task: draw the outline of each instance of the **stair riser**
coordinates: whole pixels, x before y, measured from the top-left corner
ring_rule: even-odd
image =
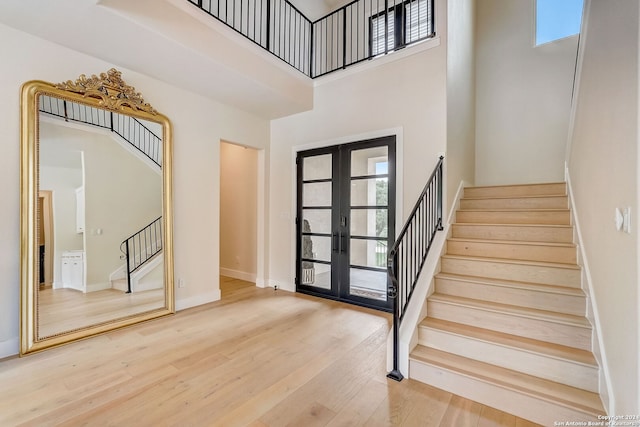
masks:
[[[428,299],[427,304],[427,312],[429,317],[463,324],[509,334],[591,351],[591,330],[587,328],[555,322],[550,320],[522,317],[500,312],[485,310],[474,307],[457,305]]]
[[[521,260],[564,263],[573,264],[577,263],[577,251],[575,247],[567,247],[536,245],[485,242],[483,242],[449,240],[447,244],[447,254],[470,256]]]
[[[440,278],[436,277],[435,282],[435,289],[437,293],[517,306],[550,311],[579,316],[586,316],[586,297],[546,292],[534,289],[528,289],[520,287],[510,287],[480,283]]]
[[[472,359],[535,376],[552,381],[593,392],[598,392],[598,366],[590,366],[568,360],[546,356],[542,354],[480,340],[426,327],[419,327],[419,344],[425,346]]]
[[[534,227],[514,225],[492,225],[470,224],[453,224],[452,229],[452,237],[493,240],[502,240],[557,243],[573,243],[573,230],[569,227],[556,227],[538,226]]]
[[[558,225],[571,225],[570,211],[516,211],[512,212],[508,211],[465,211],[461,210],[456,212],[456,222],[461,223],[503,224],[535,224]]]
[[[569,269],[557,267],[520,264],[506,263],[495,261],[491,261],[468,259],[441,258],[441,271],[447,273],[525,282],[573,287],[580,288],[581,272],[577,269]]]
[[[563,406],[556,402],[538,398],[527,393],[509,389],[460,373],[429,364],[425,364],[414,360],[410,360],[409,372],[410,378],[417,380],[457,395],[546,426],[553,426],[555,422],[568,420],[575,421],[581,420],[588,421],[597,421],[597,417],[586,413]]]
[[[568,209],[569,206],[567,196],[556,196],[554,197],[511,198],[485,199],[460,199],[460,209],[548,209]]]
[[[552,184],[524,185],[489,187],[472,187],[464,189],[464,198],[489,198],[512,197],[547,196],[565,196],[567,192],[565,183],[554,183]]]

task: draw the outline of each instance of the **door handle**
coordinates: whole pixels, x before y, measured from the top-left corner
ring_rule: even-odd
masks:
[[[346,237],[344,233],[340,232],[340,236],[339,249],[340,253],[344,253],[346,250]]]
[[[333,235],[332,240],[333,240],[332,249],[334,252],[338,252],[339,250],[339,237],[337,232],[336,231]]]

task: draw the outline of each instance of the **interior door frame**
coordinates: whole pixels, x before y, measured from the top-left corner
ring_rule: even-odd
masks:
[[[296,292],[295,280],[297,267],[296,263],[297,227],[294,220],[297,212],[297,170],[295,163],[298,152],[363,140],[387,136],[396,136],[396,222],[395,227],[396,231],[401,230],[403,224],[399,222],[403,217],[404,207],[403,202],[404,194],[402,190],[404,178],[403,172],[404,158],[404,130],[402,126],[383,128],[368,132],[360,133],[355,133],[348,135],[308,142],[292,146],[290,153],[290,189],[289,208],[279,212],[280,219],[286,219],[289,225],[289,248],[290,252],[289,280],[278,281],[271,279],[268,284],[273,287],[279,287],[291,292]]]
[[[43,285],[47,287],[52,287],[53,285],[55,276],[53,267],[54,251],[54,233],[53,210],[53,192],[49,190],[40,190],[38,195],[39,199],[42,199],[42,224],[39,224],[45,237],[44,281]]]
[[[376,137],[296,151],[295,208],[295,252],[294,272],[296,292],[300,292],[385,311],[392,311],[392,301],[388,298],[383,301],[356,295],[350,292],[351,284],[350,276],[352,266],[350,261],[351,249],[351,211],[351,186],[353,178],[351,174],[352,152],[378,147],[388,147],[387,155],[388,167],[388,225],[389,233],[387,241],[388,248],[394,240],[398,218],[398,139],[397,135],[388,134]],[[302,196],[302,164],[299,160],[301,153],[305,157],[312,157],[332,153],[332,194],[331,235],[332,245],[339,229],[339,250],[331,250],[331,285],[329,289],[304,285],[301,283],[302,271],[302,244],[301,233],[303,213]],[[365,271],[367,266],[361,266]],[[342,250],[344,244],[346,250]]]

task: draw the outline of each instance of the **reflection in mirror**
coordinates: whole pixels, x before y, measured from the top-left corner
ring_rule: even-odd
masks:
[[[170,209],[170,134],[168,122],[163,116],[142,113],[126,106],[106,110],[103,102],[56,89],[41,82],[30,82],[22,89],[32,95],[23,107],[23,162],[23,183],[30,182],[38,199],[32,203],[34,219],[24,208],[33,200],[23,191],[23,231],[30,235],[22,248],[34,246],[23,267],[23,313],[21,317],[21,354],[26,353],[173,312],[172,263],[170,240]],[[120,73],[112,69],[101,84],[120,98],[123,85],[113,87]],[[33,130],[24,127],[24,120],[33,124]],[[25,176],[31,165],[36,175]],[[31,163],[24,156],[30,153],[35,154]]]

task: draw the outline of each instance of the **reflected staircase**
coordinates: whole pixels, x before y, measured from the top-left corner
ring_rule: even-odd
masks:
[[[418,345],[411,351],[409,366],[410,377],[467,398],[544,425],[552,425],[556,421],[594,421],[605,412],[599,396],[599,368],[592,352],[592,327],[587,317],[587,300],[582,288],[582,273],[577,261],[577,248],[573,241],[573,227],[565,182],[550,184],[466,188],[441,261],[440,271],[434,278],[434,292],[426,300],[426,316],[418,326]]]
[[[83,125],[109,130],[112,135],[117,135],[118,142],[122,141],[135,153],[140,154],[142,161],[156,171],[162,171],[163,140],[135,117],[42,94],[39,99],[39,112],[54,118]],[[132,283],[137,283],[139,278],[133,279],[132,274],[137,271],[140,278],[156,267],[162,262],[161,256],[163,244],[162,217],[159,217],[124,240],[121,244],[120,249],[124,255],[120,258],[125,260],[125,265],[111,274],[110,280],[113,288],[122,290],[130,294],[133,289]],[[151,290],[159,286],[155,284],[151,284]]]

